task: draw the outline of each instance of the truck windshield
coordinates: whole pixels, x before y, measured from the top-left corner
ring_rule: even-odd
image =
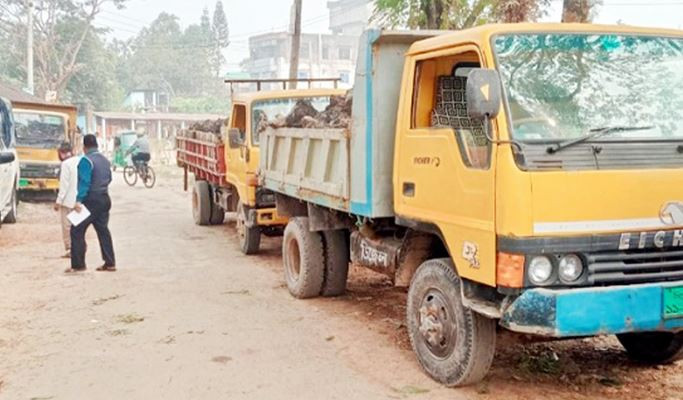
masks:
[[[298,97],[271,99],[255,101],[252,106],[252,130],[253,134],[252,141],[254,145],[259,145],[259,136],[269,126],[286,126],[287,116],[296,117],[298,113],[306,114],[311,112],[311,106],[317,112],[322,112],[330,103],[330,95],[326,96]],[[299,120],[302,115],[292,119]]]
[[[61,142],[65,140],[66,136],[66,122],[64,117],[53,115],[25,112],[15,112],[15,127],[17,139],[17,145],[22,146],[40,148],[57,148]]]
[[[523,142],[561,142],[585,136],[589,132],[600,127],[623,126],[647,126],[653,129],[618,130],[599,138],[603,141],[633,141],[673,139],[683,139],[683,39],[649,36],[602,34],[508,34],[494,38],[496,58],[508,102],[513,139]]]

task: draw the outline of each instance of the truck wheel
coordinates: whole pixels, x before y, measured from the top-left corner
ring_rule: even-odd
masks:
[[[5,223],[12,224],[17,222],[17,216],[18,200],[17,191],[16,187],[12,190],[11,205],[9,213],[5,216],[4,221]]]
[[[452,262],[448,259],[432,259],[421,264],[411,282],[408,294],[407,309],[407,323],[411,345],[423,369],[435,380],[448,386],[462,386],[478,382],[484,378],[490,367],[495,351],[496,324],[494,320],[488,319],[462,306],[459,279],[456,274]]]
[[[282,253],[286,283],[291,294],[297,298],[309,298],[318,296],[321,292],[324,278],[324,261],[322,237],[320,233],[309,231],[308,218],[304,217],[297,217],[289,220],[284,232]]]
[[[237,209],[237,217],[236,226],[239,239],[240,248],[243,254],[247,255],[251,255],[255,254],[259,251],[261,234],[259,226],[247,227],[246,221],[247,211],[241,202],[238,202]]]
[[[347,236],[347,232],[343,230],[323,231],[325,265],[324,278],[321,295],[328,297],[337,296],[341,295],[345,292],[350,258]]]
[[[210,225],[220,225],[224,223],[225,217],[225,211],[219,204],[214,201],[214,197],[212,195],[210,199],[211,202]]]
[[[209,225],[211,216],[211,204],[209,184],[205,181],[197,181],[194,186],[192,196],[192,204],[194,221],[198,225]]]
[[[683,358],[683,332],[676,333],[670,332],[636,332],[616,335],[619,341],[625,349],[628,355],[632,360],[643,363],[652,364],[667,364]]]

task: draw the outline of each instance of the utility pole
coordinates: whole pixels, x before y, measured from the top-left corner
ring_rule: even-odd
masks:
[[[301,28],[302,0],[294,0],[294,22],[290,60],[290,64],[289,79],[298,79],[299,52],[300,50]],[[297,81],[290,81],[289,86],[290,89],[296,89],[297,85]]]
[[[33,0],[27,0],[28,4],[27,32],[27,88],[30,93],[34,95],[34,74],[33,39],[33,11],[34,5]]]

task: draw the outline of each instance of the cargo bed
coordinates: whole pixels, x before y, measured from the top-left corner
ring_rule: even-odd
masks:
[[[219,141],[210,141],[200,137],[207,137],[206,133],[202,132],[191,132],[189,136],[187,132],[182,136],[176,136],[177,162],[178,166],[184,168],[187,187],[187,175],[189,171],[194,174],[196,180],[205,180],[213,184],[220,186],[226,186],[225,176],[226,170],[224,144]]]
[[[397,111],[403,70],[404,54],[413,42],[442,33],[431,31],[400,32],[369,30],[361,36],[353,92],[352,121],[351,130],[288,128],[270,129],[265,132],[261,145],[260,174],[263,186],[273,191],[310,203],[364,217],[374,218],[393,217],[393,153]]]

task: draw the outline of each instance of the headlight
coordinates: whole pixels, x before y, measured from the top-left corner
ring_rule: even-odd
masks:
[[[552,264],[548,257],[544,256],[535,256],[530,260],[528,268],[528,277],[530,281],[534,284],[539,285],[547,284],[552,274]]]
[[[583,271],[583,265],[581,260],[578,256],[573,254],[569,254],[562,257],[559,262],[558,273],[561,280],[566,283],[570,283],[575,281],[582,275]]]

